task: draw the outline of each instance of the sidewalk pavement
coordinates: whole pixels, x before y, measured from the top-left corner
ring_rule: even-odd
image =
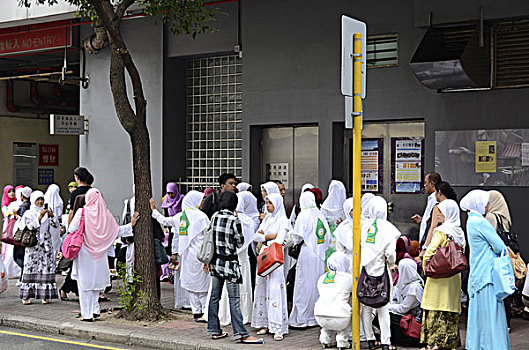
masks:
[[[46,306],[34,300],[32,305],[23,305],[18,297],[18,289],[15,285],[16,280],[10,279],[8,291],[0,295],[0,325],[47,333],[51,335],[55,334],[113,342],[123,346],[130,345],[141,347],[163,349],[188,349],[207,350],[240,349],[249,347],[234,342],[231,337],[219,340],[211,340],[206,334],[206,325],[194,322],[190,313],[186,312],[181,312],[182,319],[160,322],[155,324],[149,324],[140,322],[132,323],[119,320],[103,320],[91,323],[80,322],[77,316],[79,309],[79,305],[74,294],[70,295],[74,301],[65,302],[58,300],[54,300]],[[266,343],[262,346],[254,346],[259,349],[276,349],[280,346],[282,350],[307,349],[322,349],[318,340],[319,334],[319,326],[305,330],[291,330],[282,342],[276,342],[271,335],[264,336]],[[529,322],[521,319],[513,319],[511,338],[512,350],[529,350],[529,339],[526,335],[529,330]],[[174,304],[173,287],[170,283],[162,283],[162,305],[171,310]],[[107,295],[112,301],[100,303],[102,311],[119,307],[119,297],[116,280],[114,282],[114,289]],[[57,287],[61,287],[64,277],[57,274]],[[230,326],[223,329],[232,335],[232,330]],[[464,322],[461,327],[463,341],[465,327]],[[250,332],[254,335],[256,330],[249,327]]]

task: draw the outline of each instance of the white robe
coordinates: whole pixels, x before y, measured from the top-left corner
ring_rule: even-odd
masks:
[[[77,257],[73,262],[71,278],[77,281],[79,290],[88,291],[101,291],[110,285],[110,272],[108,262],[106,256],[97,261],[89,254],[83,246],[82,246]],[[75,232],[79,226],[81,218],[82,210],[78,210],[75,214],[69,226],[68,232],[72,233]],[[128,224],[120,227],[119,236],[122,237],[133,236],[132,226]]]
[[[197,234],[191,239],[186,247],[180,247],[178,232],[181,216],[183,212],[179,213],[172,217],[165,217],[155,209],[152,213],[152,217],[156,219],[159,223],[165,226],[171,226],[175,228],[175,234],[173,238],[172,252],[180,252],[180,279],[181,287],[192,292],[203,293],[207,293],[208,291],[211,278],[209,274],[204,273],[201,262],[196,257],[202,243],[204,230],[207,229],[207,225],[202,232]],[[192,220],[190,224],[192,225]]]
[[[277,334],[288,334],[288,317],[286,287],[283,266],[281,266],[265,277],[256,276],[256,283],[254,297],[254,306],[252,312],[252,317],[251,326],[255,328],[268,328],[270,333]],[[263,243],[263,247],[275,243],[283,244],[290,227],[289,221],[284,212],[282,199],[280,195],[276,195],[271,199],[276,209],[274,213],[266,216],[258,230],[263,230],[265,234],[277,234],[276,238],[267,244]],[[255,234],[254,242],[262,242],[263,238],[262,234]]]
[[[316,326],[317,322],[314,315],[314,306],[319,296],[317,288],[317,283],[318,279],[325,271],[325,255],[331,240],[331,231],[324,216],[316,207],[314,196],[311,192],[304,192],[300,197],[300,205],[302,209],[296,221],[296,224],[292,233],[296,244],[302,241],[304,241],[297,261],[293,300],[293,307],[289,319],[290,326],[299,327],[305,327]],[[326,233],[322,240],[317,237],[318,223],[320,220]]]

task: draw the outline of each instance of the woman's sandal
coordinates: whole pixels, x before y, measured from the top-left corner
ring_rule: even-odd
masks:
[[[108,302],[111,300],[108,297],[101,295],[98,297],[98,301],[101,302]]]
[[[25,300],[24,302],[24,300],[22,301],[23,305],[30,305],[33,303],[29,300]]]
[[[284,338],[282,334],[275,334],[274,336],[274,340],[277,341],[282,341]]]
[[[81,318],[80,321],[85,322],[94,322],[94,319],[93,318],[87,319]]]
[[[368,340],[368,346],[370,350],[373,350],[377,349],[381,347],[381,344],[374,340]]]
[[[240,341],[240,343],[245,344],[264,344],[264,339],[260,338],[253,340],[247,340],[248,336],[247,338],[242,338]]]
[[[228,333],[227,332],[223,332],[223,333],[217,335],[213,335],[210,337],[214,340],[216,340],[224,338],[228,336]]]
[[[48,304],[51,302],[48,300],[42,300],[42,304]]]
[[[259,335],[265,335],[269,333],[269,330],[266,328],[262,328],[264,329],[260,329],[259,332],[258,330],[256,334]]]

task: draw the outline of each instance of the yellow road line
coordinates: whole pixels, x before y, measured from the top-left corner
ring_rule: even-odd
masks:
[[[1,334],[4,334],[18,336],[22,337],[38,339],[43,340],[76,345],[93,348],[112,350],[125,350],[127,349],[120,348],[116,348],[104,346],[90,344],[72,341],[57,339],[40,336],[25,334],[13,332],[5,331],[0,331]]]

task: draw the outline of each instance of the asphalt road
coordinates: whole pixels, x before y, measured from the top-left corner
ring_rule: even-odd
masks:
[[[94,350],[98,349],[117,350],[141,350],[146,348],[135,347],[118,344],[108,343],[84,339],[79,339],[57,335],[50,335],[5,327],[0,327],[0,349],[27,350]]]

